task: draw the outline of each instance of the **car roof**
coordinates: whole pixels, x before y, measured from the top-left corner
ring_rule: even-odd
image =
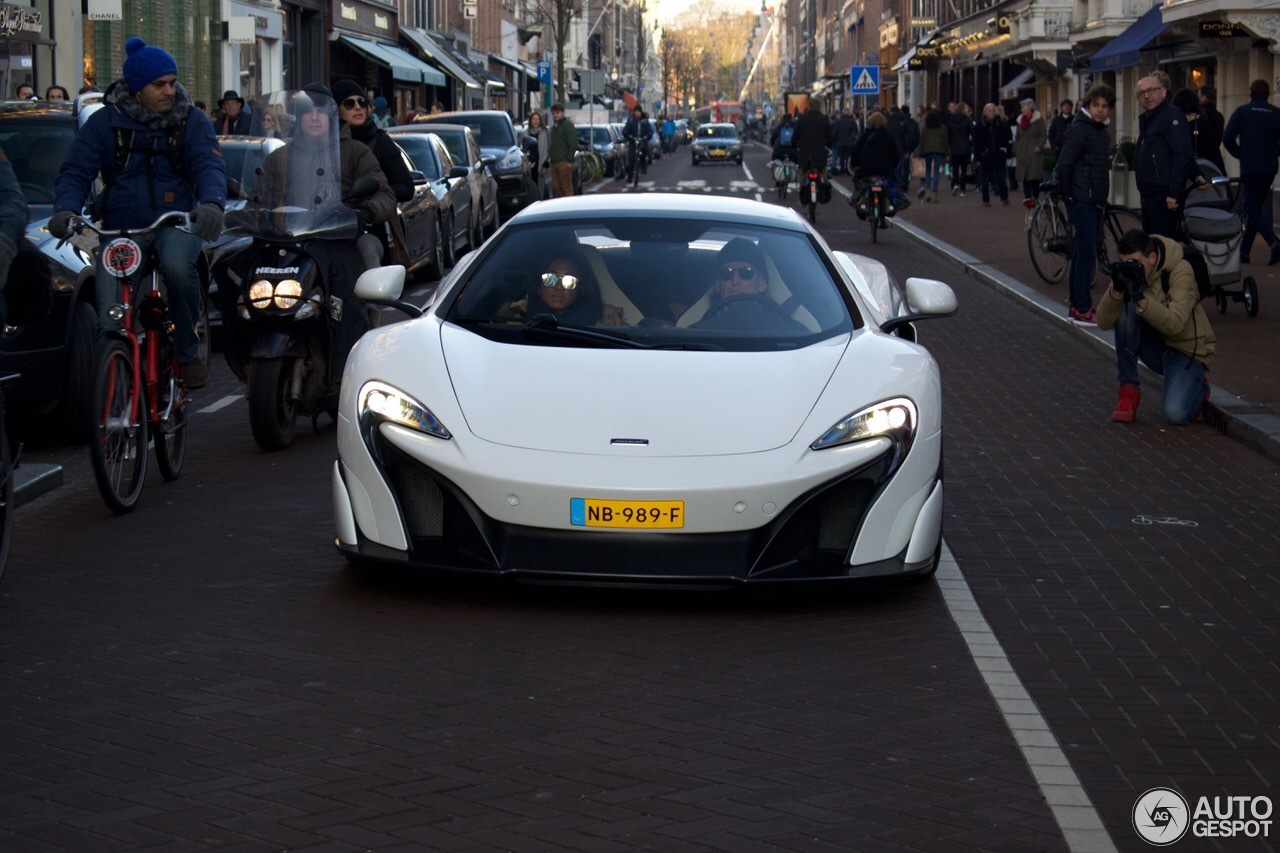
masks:
[[[699,130],[707,128],[725,128],[737,131],[734,124],[725,122],[719,122],[715,123],[705,123],[699,126]]]
[[[72,102],[68,101],[10,101],[0,102],[0,117],[14,118],[29,117],[36,118],[54,116],[66,116],[68,120],[72,118]]]
[[[392,134],[401,133],[405,134],[414,133],[436,133],[440,131],[470,131],[470,128],[464,125],[436,122],[432,122],[430,127],[424,127],[428,123],[416,121],[410,124],[393,126],[387,130]]]
[[[575,215],[715,220],[802,232],[808,231],[808,226],[793,208],[741,198],[671,193],[645,193],[641,194],[598,194],[565,197],[541,201],[522,210],[511,221],[521,223],[548,221],[560,222]]]

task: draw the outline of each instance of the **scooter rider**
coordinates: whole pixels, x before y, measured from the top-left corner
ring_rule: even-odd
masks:
[[[134,36],[126,42],[122,78],[111,85],[103,98],[106,107],[90,115],[68,149],[56,185],[55,213],[47,223],[48,232],[61,240],[68,235],[71,219],[80,214],[96,178],[101,174],[106,185],[94,211],[108,229],[146,227],[168,211],[191,211],[194,234],[167,226],[138,241],[146,252],[154,245],[169,302],[180,374],[190,389],[205,385],[209,369],[199,361],[196,329],[202,285],[199,270],[203,241],[214,241],[222,232],[227,185],[225,166],[211,121],[193,105],[177,79],[177,63],[169,53]],[[118,289],[109,285],[115,280],[103,272],[99,258],[95,281],[101,332],[113,327],[107,312],[118,300]]]

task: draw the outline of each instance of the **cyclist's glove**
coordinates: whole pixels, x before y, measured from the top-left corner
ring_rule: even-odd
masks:
[[[11,264],[18,251],[16,244],[6,235],[0,233],[0,292],[3,292],[6,285]]]
[[[75,217],[75,213],[70,210],[62,210],[55,213],[48,221],[46,228],[51,235],[60,240],[65,239],[71,233],[70,226],[71,220]]]
[[[209,242],[216,240],[222,233],[224,222],[224,211],[219,205],[212,203],[205,203],[199,205],[191,211],[192,231],[203,240]]]

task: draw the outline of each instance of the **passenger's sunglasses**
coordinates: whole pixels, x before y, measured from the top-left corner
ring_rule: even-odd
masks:
[[[355,109],[356,107],[367,108],[369,105],[369,101],[363,97],[350,97],[341,102],[342,106],[347,109]]]
[[[574,290],[578,284],[578,277],[571,274],[549,273],[544,273],[541,277],[541,283],[544,288],[552,289],[558,287],[563,290]]]
[[[748,266],[734,268],[726,267],[720,269],[719,276],[722,281],[730,281],[736,276],[744,281],[752,281],[755,275],[754,267]]]

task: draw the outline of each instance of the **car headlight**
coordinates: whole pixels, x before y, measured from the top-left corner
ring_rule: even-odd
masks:
[[[380,422],[388,422],[405,426],[444,439],[451,439],[451,434],[429,409],[403,392],[383,382],[369,381],[362,386],[357,398],[360,422],[368,429]]]
[[[810,445],[812,450],[820,450],[881,437],[889,438],[897,448],[900,456],[905,454],[912,442],[917,428],[918,416],[915,404],[907,398],[894,398],[860,410],[841,419]]]
[[[497,163],[497,168],[503,170],[514,170],[520,168],[523,155],[518,149],[513,149],[505,154]]]

